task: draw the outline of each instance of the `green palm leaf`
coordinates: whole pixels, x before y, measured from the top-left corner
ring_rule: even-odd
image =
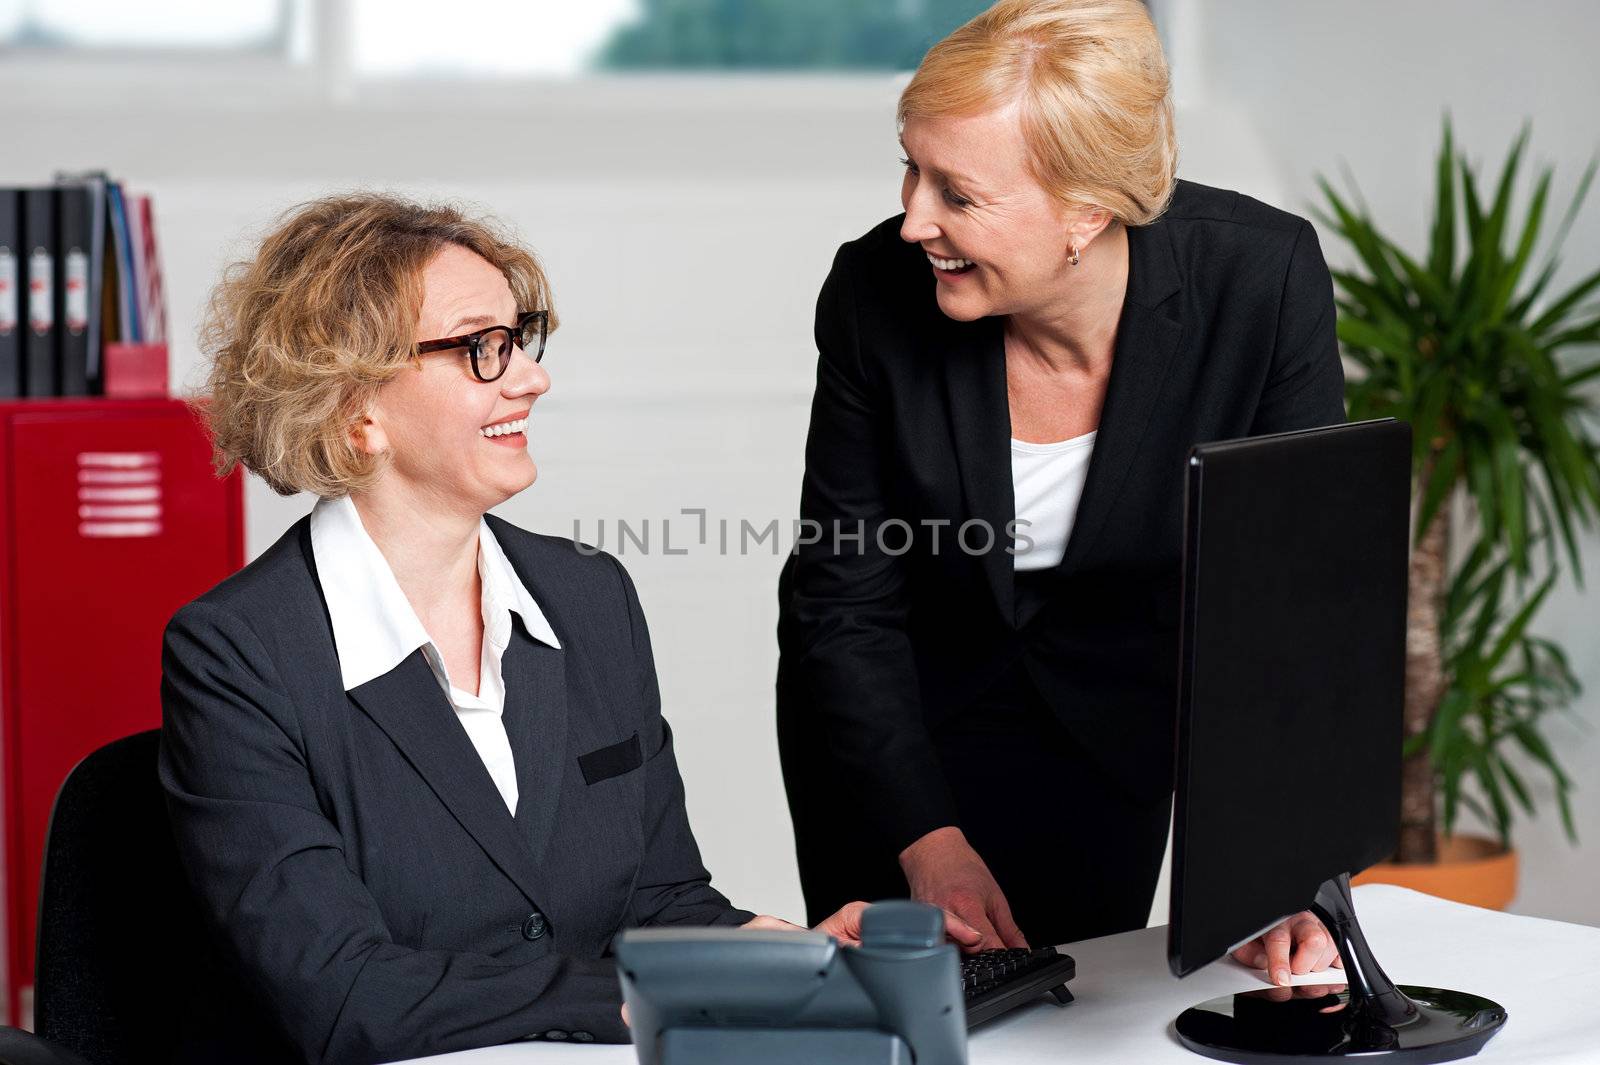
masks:
[[[1579,534],[1600,527],[1600,443],[1593,435],[1600,413],[1591,385],[1600,378],[1600,361],[1566,362],[1569,350],[1600,343],[1600,309],[1588,303],[1600,293],[1600,268],[1590,263],[1554,298],[1545,299],[1558,272],[1561,247],[1600,169],[1600,155],[1585,168],[1536,271],[1531,268],[1544,235],[1554,176],[1548,167],[1536,172],[1520,209],[1516,190],[1531,132],[1525,125],[1511,144],[1485,201],[1477,172],[1458,148],[1447,115],[1434,168],[1432,219],[1424,255],[1414,256],[1383,235],[1352,180],[1348,197],[1319,177],[1322,202],[1314,217],[1349,244],[1355,263],[1333,273],[1339,316],[1337,334],[1351,365],[1346,401],[1352,418],[1391,416],[1412,422],[1418,539],[1436,522],[1452,522],[1452,500],[1466,496],[1465,525],[1446,534],[1464,542],[1465,556],[1443,591],[1439,637],[1445,650],[1447,688],[1426,733],[1407,744],[1406,753],[1427,752],[1447,829],[1462,809],[1479,812],[1506,838],[1514,816],[1531,814],[1541,793],[1523,775],[1529,762],[1548,775],[1564,826],[1571,835],[1570,779],[1541,733],[1544,715],[1568,706],[1580,688],[1563,651],[1531,630],[1555,582],[1568,574],[1582,581]],[[1511,747],[1526,761],[1507,759]]]

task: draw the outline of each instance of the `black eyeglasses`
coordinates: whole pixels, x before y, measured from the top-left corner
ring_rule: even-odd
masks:
[[[417,355],[466,347],[474,376],[480,381],[491,382],[501,377],[509,366],[514,345],[531,355],[536,363],[542,360],[548,331],[548,310],[520,313],[515,326],[493,326],[467,334],[418,343],[416,350]]]

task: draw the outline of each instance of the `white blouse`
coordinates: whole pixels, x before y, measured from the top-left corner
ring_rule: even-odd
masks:
[[[1038,444],[1011,439],[1011,458],[1017,537],[1014,571],[1048,570],[1058,564],[1063,558],[1083,489],[1097,430],[1060,442]]]

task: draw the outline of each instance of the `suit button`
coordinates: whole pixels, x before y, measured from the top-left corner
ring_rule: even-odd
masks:
[[[545,1032],[545,1039],[553,1041],[563,1041],[568,1038],[569,1033],[563,1030],[555,1029],[557,1030],[549,1030]]]
[[[547,931],[547,920],[541,912],[535,911],[527,917],[522,926],[521,931],[524,938],[529,941],[535,941],[542,937]]]
[[[571,1035],[572,1041],[585,1043],[593,1041],[594,1037],[592,1034],[586,1031],[574,1031]]]

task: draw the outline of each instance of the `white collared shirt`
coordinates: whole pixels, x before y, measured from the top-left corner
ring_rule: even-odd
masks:
[[[503,719],[505,692],[501,662],[511,634],[511,612],[517,612],[531,637],[559,650],[560,645],[548,621],[515,572],[486,523],[480,519],[477,560],[480,579],[483,634],[478,695],[468,693],[451,682],[443,658],[400,587],[388,563],[364,527],[353,501],[348,496],[318,501],[310,517],[310,532],[314,557],[329,614],[346,692],[391,671],[419,647],[509,810],[515,814],[518,796],[515,766]]]

